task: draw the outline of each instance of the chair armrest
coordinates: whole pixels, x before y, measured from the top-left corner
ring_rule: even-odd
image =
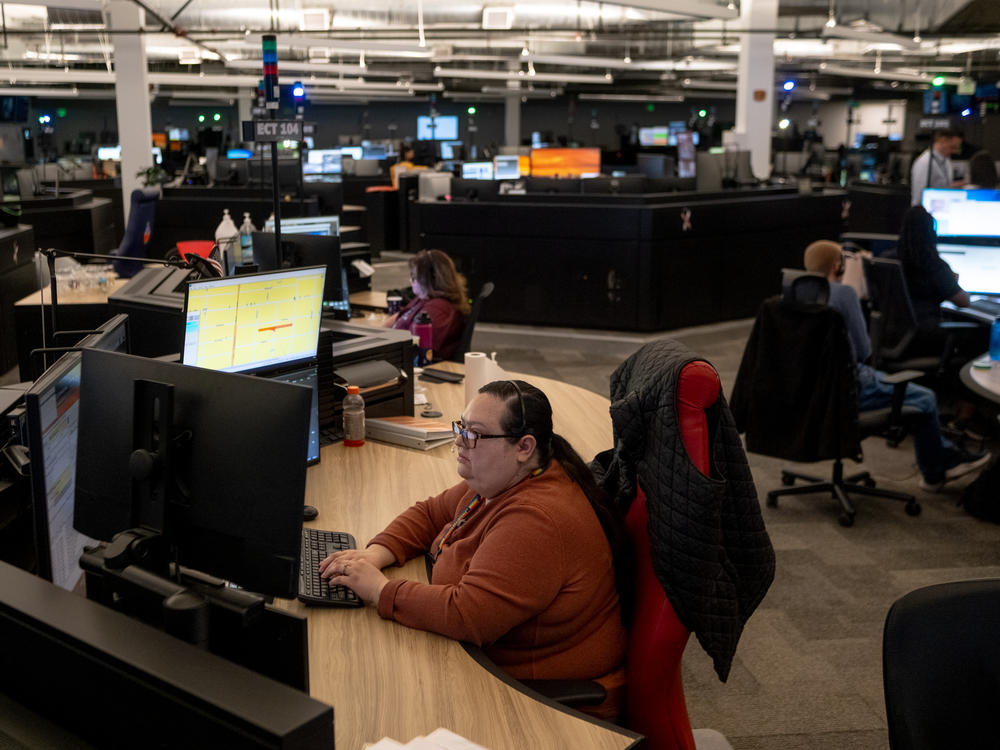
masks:
[[[939,328],[943,330],[950,331],[968,330],[979,329],[983,327],[981,323],[970,321],[941,321],[939,324]]]
[[[902,421],[901,416],[906,387],[908,383],[915,380],[924,374],[915,370],[905,370],[889,375],[883,375],[881,379],[886,383],[894,386],[891,409],[891,425],[900,425]]]
[[[548,698],[567,706],[590,705],[598,705],[606,699],[606,692],[603,686],[597,682],[586,680],[520,680],[522,684]]]
[[[910,382],[919,378],[925,373],[916,370],[904,370],[890,374],[883,374],[881,378],[885,383],[896,386]]]

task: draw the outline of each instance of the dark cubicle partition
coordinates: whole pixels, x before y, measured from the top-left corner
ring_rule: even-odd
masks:
[[[486,280],[495,281],[497,292],[483,305],[482,321],[646,331],[661,330],[753,316],[762,299],[778,291],[781,267],[801,265],[803,247],[817,238],[836,238],[843,231],[841,190],[800,196],[796,191],[751,190],[718,194],[679,193],[663,196],[660,203],[576,203],[433,202],[413,204],[420,224],[420,246],[441,248],[452,256],[475,290]]]
[[[0,373],[6,372],[19,362],[16,345],[17,337],[14,303],[39,288],[39,284],[32,261],[34,250],[34,233],[30,226],[16,224],[12,226],[0,226]]]
[[[105,253],[117,247],[117,239],[120,231],[115,223],[112,201],[106,198],[98,198],[89,190],[60,187],[59,193],[36,196],[11,205],[20,206],[22,214],[19,218],[20,223],[32,226],[34,230],[34,240],[38,247],[93,253]]]
[[[163,197],[158,201],[150,246],[150,257],[163,257],[178,241],[195,240],[214,240],[216,229],[223,216],[224,209],[228,209],[234,223],[238,228],[243,220],[243,213],[249,212],[254,225],[259,229],[273,212],[273,202],[270,189],[190,186],[164,189]],[[317,197],[302,198],[292,198],[281,202],[281,217],[291,217],[319,215]]]

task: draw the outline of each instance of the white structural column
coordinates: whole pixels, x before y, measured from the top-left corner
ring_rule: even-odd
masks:
[[[736,121],[734,138],[739,148],[750,150],[752,167],[756,178],[766,178],[771,172],[771,140],[775,101],[773,33],[744,33],[740,35],[740,49],[738,63],[738,84],[736,106]],[[743,29],[773,30],[777,27],[778,11],[778,0],[740,0],[740,21]]]
[[[504,143],[508,146],[520,146],[521,108],[521,82],[517,80],[506,81],[508,90],[504,98],[505,105],[504,134]],[[508,65],[510,70],[515,71],[522,69],[519,61]]]
[[[122,34],[111,33],[114,52],[115,87],[118,135],[121,148],[121,158],[120,169],[126,225],[130,208],[130,197],[133,190],[143,186],[142,180],[136,175],[139,171],[152,166],[150,100],[146,58],[143,35],[134,33]],[[134,31],[141,28],[143,11],[134,3],[126,0],[112,0],[108,4],[111,29]]]

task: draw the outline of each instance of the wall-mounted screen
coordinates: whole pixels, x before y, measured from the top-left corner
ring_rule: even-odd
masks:
[[[456,140],[458,136],[458,116],[442,116],[435,117],[425,116],[417,116],[417,140]]]
[[[922,194],[922,206],[933,216],[938,237],[1000,237],[1000,190],[971,190],[926,188]],[[962,287],[966,287],[964,278]]]

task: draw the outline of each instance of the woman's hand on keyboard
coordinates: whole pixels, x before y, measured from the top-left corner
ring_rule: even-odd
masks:
[[[344,585],[351,589],[367,604],[376,606],[382,589],[388,581],[376,564],[384,560],[384,554],[389,552],[383,547],[371,547],[365,550],[344,550],[329,556],[320,563],[320,574],[329,580],[331,584]]]

